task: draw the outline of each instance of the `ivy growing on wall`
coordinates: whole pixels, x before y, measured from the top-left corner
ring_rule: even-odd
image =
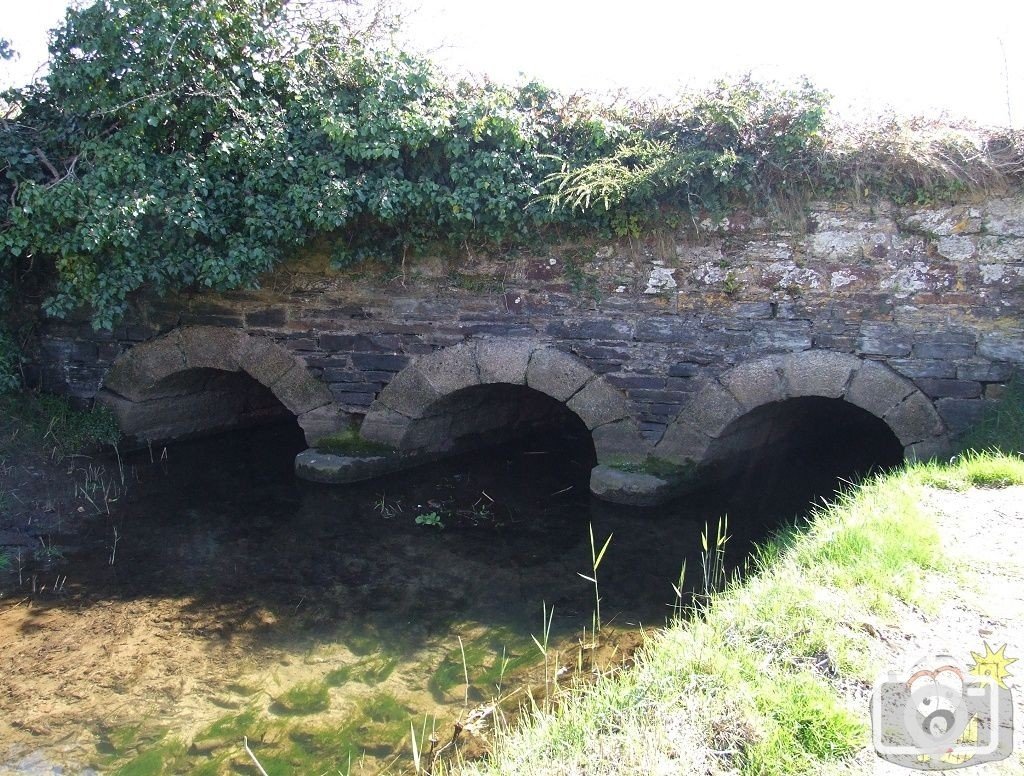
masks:
[[[786,191],[845,185],[848,167],[830,167],[825,124],[827,97],[809,85],[786,91],[746,79],[664,105],[601,106],[585,97],[561,95],[535,83],[515,87],[452,81],[425,60],[381,42],[354,37],[336,20],[305,16],[284,0],[96,0],[70,12],[52,37],[50,71],[41,81],[0,96],[0,295],[10,300],[27,277],[41,278],[49,290],[44,307],[58,317],[85,308],[97,328],[111,327],[123,313],[132,294],[144,287],[162,291],[184,288],[227,289],[249,284],[315,236],[329,238],[338,264],[374,257],[399,261],[438,244],[505,246],[557,227],[589,227],[630,235],[665,214],[717,211]]]

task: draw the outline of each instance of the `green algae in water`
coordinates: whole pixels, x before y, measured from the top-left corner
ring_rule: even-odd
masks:
[[[330,704],[330,700],[327,683],[311,681],[296,685],[277,697],[273,709],[277,713],[292,715],[304,715],[317,713],[328,710]]]
[[[343,666],[328,673],[323,681],[330,687],[339,687],[350,681],[354,681],[373,686],[378,684],[388,679],[399,663],[399,657],[385,655],[364,659],[350,666]]]
[[[195,741],[204,741],[214,739],[234,739],[241,740],[242,736],[255,737],[254,730],[260,715],[256,709],[250,709],[240,714],[225,716],[215,722],[205,731],[195,737]]]
[[[494,693],[499,683],[514,671],[543,662],[542,656],[525,641],[498,630],[463,644],[462,648],[449,651],[434,671],[428,682],[428,688],[436,701],[443,704],[447,699],[447,695],[452,689],[465,683],[468,671],[470,684],[488,693]]]
[[[185,758],[186,749],[183,743],[177,740],[171,740],[140,754],[113,772],[115,776],[161,776],[165,774],[175,774],[183,772],[181,767]]]

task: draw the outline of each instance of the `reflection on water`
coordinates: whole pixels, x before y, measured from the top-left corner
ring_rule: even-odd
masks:
[[[453,720],[510,687],[541,660],[530,636],[541,632],[542,607],[554,607],[552,644],[571,645],[581,629],[591,626],[594,590],[577,572],[590,573],[589,524],[599,544],[613,536],[600,570],[601,616],[615,631],[662,625],[670,613],[681,565],[699,569],[699,535],[705,523],[729,513],[730,559],[739,561],[759,539],[835,484],[834,471],[802,468],[799,487],[772,466],[746,468],[741,487],[732,486],[645,511],[593,501],[587,486],[592,461],[587,440],[538,439],[347,487],[319,486],[293,478],[292,457],[305,445],[292,424],[180,445],[154,464],[146,453],[129,462],[138,478],[110,516],[94,520],[84,548],[66,563],[80,593],[61,604],[87,617],[91,607],[124,601],[145,615],[147,602],[179,601],[167,638],[184,628],[206,639],[208,653],[233,645],[248,657],[223,663],[217,680],[181,690],[171,711],[134,726],[85,717],[79,723],[94,733],[88,746],[62,755],[55,745],[46,757],[73,764],[71,770],[128,768],[131,773],[184,772],[228,773],[249,767],[238,743],[247,735],[269,773],[305,772],[334,766],[343,772],[376,772],[406,753],[411,720]],[[25,760],[23,752],[7,754],[10,768]],[[110,564],[114,528],[117,536],[115,564]]]

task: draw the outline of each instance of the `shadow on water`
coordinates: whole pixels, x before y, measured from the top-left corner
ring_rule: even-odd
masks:
[[[298,657],[306,663],[326,645],[341,644],[345,652],[330,651],[311,685],[298,673],[290,684],[275,673],[269,715],[291,720],[289,703],[313,703],[301,713],[323,712],[329,705],[328,686],[347,709],[358,699],[360,721],[334,719],[331,744],[312,744],[307,728],[287,727],[293,768],[299,750],[315,751],[318,763],[369,750],[365,730],[381,731],[374,769],[394,755],[412,717],[450,707],[454,718],[471,698],[462,673],[474,672],[475,700],[485,701],[506,673],[532,654],[531,635],[540,634],[542,606],[555,607],[552,639],[567,639],[592,624],[593,589],[578,573],[591,574],[589,525],[599,545],[613,536],[599,572],[603,620],[617,627],[659,626],[669,617],[682,562],[699,577],[701,530],[729,514],[729,558],[737,565],[754,545],[847,477],[878,463],[893,464],[891,440],[870,450],[858,417],[823,425],[825,408],[798,406],[801,423],[779,412],[769,418],[783,429],[765,445],[750,444],[728,465],[726,483],[657,508],[631,509],[602,503],[589,496],[588,479],[594,460],[589,434],[578,431],[540,436],[362,484],[335,488],[298,481],[292,471],[294,455],[305,446],[295,424],[277,425],[176,445],[155,463],[143,452],[125,462],[137,480],[111,513],[93,520],[80,550],[66,560],[73,588],[53,605],[83,613],[111,602],[181,599],[173,616],[180,628],[208,639],[211,649],[226,643]],[[253,734],[249,688],[231,708],[242,709],[231,720],[218,722],[191,736],[212,740]],[[95,748],[109,758],[144,757],[160,737],[114,745],[109,730]],[[228,671],[222,679],[227,692],[240,681]]]

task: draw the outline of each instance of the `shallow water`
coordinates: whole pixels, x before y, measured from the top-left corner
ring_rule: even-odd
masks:
[[[19,717],[7,749],[0,743],[0,772],[255,773],[240,745],[243,735],[268,773],[370,773],[411,767],[410,722],[424,750],[431,730],[444,745],[458,720],[465,724],[487,715],[493,700],[544,687],[546,673],[581,661],[580,633],[592,627],[595,607],[592,573],[590,527],[598,548],[612,536],[599,570],[604,656],[619,661],[636,645],[640,628],[662,625],[670,615],[683,561],[693,582],[700,577],[700,533],[707,523],[729,514],[728,558],[737,565],[752,547],[819,494],[829,492],[851,463],[778,461],[751,468],[727,487],[654,509],[624,509],[592,500],[587,487],[592,453],[586,439],[535,439],[353,486],[324,486],[298,481],[292,474],[293,455],[305,446],[296,426],[278,426],[174,446],[165,455],[140,453],[124,461],[131,486],[107,514],[92,520],[81,547],[48,573],[73,580],[32,610],[7,616],[14,639],[29,639],[38,631],[82,651],[82,677],[72,659],[47,685],[41,672],[37,698],[55,711]],[[553,610],[547,662],[532,637],[543,640],[543,612]],[[29,680],[7,696],[33,696]],[[7,661],[23,671],[24,652]]]

